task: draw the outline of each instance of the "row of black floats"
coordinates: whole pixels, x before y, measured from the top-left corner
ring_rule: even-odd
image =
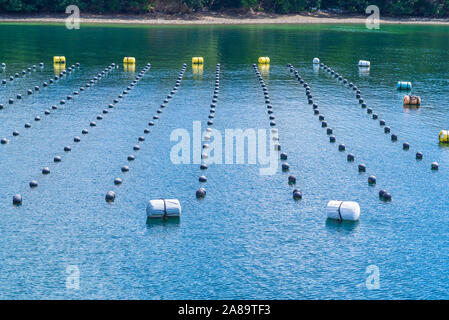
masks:
[[[178,90],[184,75],[185,70],[187,65],[184,63],[179,73],[178,77],[174,86],[170,92],[166,97],[160,107],[156,112],[148,123],[150,127],[154,126],[156,122],[159,118],[159,115],[163,113],[163,109],[167,107],[168,103],[173,97]],[[146,140],[144,136],[139,136],[137,139],[137,143],[133,147],[133,152],[138,152],[141,148],[142,143]],[[114,201],[116,197],[116,191],[111,190],[106,193],[105,198],[106,202],[110,203]],[[116,177],[114,180],[114,185],[119,186],[123,183],[123,179],[120,177]],[[121,173],[126,173],[130,171],[129,165],[125,165],[121,167]],[[135,154],[131,154],[127,156],[128,163],[133,162],[136,158]],[[148,127],[143,130],[144,134],[150,134],[150,130]]]
[[[334,131],[329,125],[324,115],[320,111],[318,104],[314,103],[310,85],[300,76],[298,71],[290,64],[286,65],[290,69],[290,73],[293,74],[297,81],[304,87],[308,102],[309,105],[312,105],[312,108],[314,115],[318,116],[322,128],[326,129],[326,133],[329,137],[329,143],[336,143],[336,136],[334,135]],[[383,190],[379,193],[381,199],[387,201],[391,200],[391,194]],[[370,175],[367,180],[368,180],[368,185],[372,186],[376,185],[377,181],[376,177],[374,175]],[[349,163],[353,163],[355,160],[355,155],[352,153],[348,153],[346,158]],[[361,162],[358,166],[358,172],[362,173],[366,172],[366,165]],[[340,152],[345,152],[346,148],[345,144],[341,143],[337,145]]]
[[[211,139],[210,134],[212,130],[211,126],[213,126],[218,99],[220,82],[220,63],[216,64],[215,81],[215,85],[211,104],[210,105],[210,111],[208,116],[207,125],[204,136],[205,141],[202,145],[201,158],[200,170],[204,171],[208,169],[207,161],[209,154],[209,145],[207,142]],[[196,192],[196,198],[201,199],[206,196],[206,190],[204,187],[200,187]],[[202,174],[198,179],[201,184],[205,184],[207,181],[206,175]]]
[[[263,92],[268,115],[269,119],[269,124],[271,128],[271,132],[270,136],[273,142],[273,146],[274,150],[280,152],[281,150],[281,146],[279,140],[278,130],[276,127],[274,112],[271,102],[269,93],[268,88],[256,64],[253,64],[253,68],[257,77]],[[286,161],[288,157],[286,152],[282,152],[279,156],[282,161],[281,167],[283,172],[289,172],[290,166]],[[296,201],[302,199],[302,191],[294,187],[293,192],[293,197]],[[292,186],[296,186],[296,176],[292,175],[288,175],[288,184]],[[270,148],[271,146],[271,140],[270,142]]]
[[[93,78],[88,81],[85,86],[80,86],[79,91],[75,89],[73,92],[73,96],[78,96],[80,93],[85,92],[85,87],[91,87],[105,77],[110,71],[115,69],[115,64],[113,63],[107,67],[101,72],[93,76]],[[43,112],[45,116],[50,116],[51,112],[57,110],[58,106],[55,104],[50,108],[46,108]],[[20,134],[19,130],[15,130],[12,132],[12,136],[15,137],[19,136]],[[42,120],[41,116],[37,115],[33,118],[35,122],[39,122]],[[24,124],[24,128],[29,129],[32,127],[31,122],[27,122]],[[7,138],[3,138],[0,140],[1,144],[6,144],[10,142]],[[69,102],[75,98],[70,94],[66,98]],[[67,100],[62,99],[59,102],[60,105],[65,105]],[[74,66],[68,68],[69,73],[76,67]]]

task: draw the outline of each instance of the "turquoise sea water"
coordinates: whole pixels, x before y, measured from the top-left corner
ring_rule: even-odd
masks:
[[[67,30],[64,26],[0,24],[0,63],[6,63],[6,69],[0,69],[0,80],[42,61],[45,66],[0,86],[0,137],[10,141],[0,148],[0,298],[5,299],[128,299],[369,299],[448,298],[448,271],[449,209],[447,185],[449,177],[449,148],[438,144],[438,131],[448,128],[449,27],[440,26],[406,26],[382,25],[378,32],[354,25],[254,26],[81,26],[81,30]],[[200,201],[195,198],[201,172],[198,164],[175,165],[170,161],[171,131],[181,128],[192,132],[193,121],[200,121],[205,129],[214,87],[216,62],[221,64],[220,88],[213,128],[221,130],[232,128],[270,129],[262,91],[252,68],[260,55],[272,58],[269,70],[261,70],[270,94],[282,149],[289,155],[290,173],[279,171],[273,176],[260,176],[259,165],[209,165],[206,198]],[[380,126],[359,105],[352,91],[321,70],[314,70],[312,60],[315,56],[361,88],[362,97],[400,138],[393,144]],[[179,222],[146,223],[146,202],[163,197],[180,199],[183,214]],[[329,200],[352,200],[360,203],[361,215],[359,223],[338,223],[326,220],[325,206]],[[338,139],[332,145],[306,99],[303,90],[285,65],[291,62],[310,86],[313,98]],[[41,84],[55,75],[52,60],[54,55],[65,55],[69,66],[80,61],[81,67],[45,89]],[[147,136],[143,131],[176,81],[183,62],[188,64],[180,87]],[[148,61],[152,66],[135,88],[101,120],[94,119],[124,90]],[[397,80],[413,82],[413,94],[422,96],[420,109],[403,108],[403,92],[396,91]],[[59,103],[114,61],[119,66],[97,83],[61,107]],[[366,267],[376,265],[380,273],[380,289],[368,290]],[[291,174],[297,175],[296,187],[303,191],[303,201],[294,201],[286,178]],[[66,288],[69,265],[79,270],[79,289]],[[192,71],[191,56],[204,56],[205,62],[201,75]],[[137,57],[135,73],[124,70],[121,62],[124,56]],[[392,202],[380,202],[377,191],[382,188],[392,193]],[[372,61],[369,72],[360,72],[356,64],[360,59]],[[108,189],[117,192],[116,202],[108,205],[103,198]],[[24,205],[14,208],[11,197],[20,192]],[[373,173],[377,178],[377,186],[369,186],[366,178]],[[139,151],[133,151],[137,138],[146,135]],[[28,97],[26,91],[39,84],[41,90]],[[56,103],[59,109],[46,116],[44,111]],[[347,152],[355,153],[355,163],[346,162]],[[364,162],[368,172],[358,173],[357,164]],[[429,170],[433,160],[441,165],[437,172]],[[423,161],[414,160],[416,151],[424,152]],[[27,183],[37,179],[39,187],[31,190]],[[337,143],[346,144],[346,153],[338,152]],[[18,92],[24,99],[7,104]],[[112,183],[117,176],[125,181],[118,187]],[[410,142],[410,151],[402,151],[402,142]],[[44,177],[40,170],[48,166],[52,173]],[[52,163],[55,155],[63,156],[62,163]],[[124,174],[119,169],[126,164],[132,169]],[[137,156],[135,162],[126,161],[129,154]],[[68,154],[62,150],[67,144],[73,147]],[[89,127],[89,121],[97,121],[96,128]],[[81,142],[73,143],[74,136],[81,136]],[[80,134],[83,128],[89,129],[89,135]],[[26,121],[33,127],[24,129]],[[20,136],[11,136],[16,129]]]

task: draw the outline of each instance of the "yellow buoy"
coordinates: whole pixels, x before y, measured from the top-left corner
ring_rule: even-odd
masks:
[[[53,60],[55,64],[58,63],[64,63],[64,64],[66,63],[66,59],[65,56],[54,56]]]
[[[268,57],[259,57],[258,59],[258,63],[261,64],[269,64],[270,62],[270,58]]]
[[[192,57],[192,64],[203,64],[204,62],[204,58],[202,57]]]
[[[441,130],[439,133],[439,142],[444,143],[449,143],[449,130]]]
[[[136,59],[134,58],[136,57],[124,57],[123,62],[125,64],[135,64]]]

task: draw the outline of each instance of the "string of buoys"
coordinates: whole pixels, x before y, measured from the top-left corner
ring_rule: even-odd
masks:
[[[162,109],[166,108],[169,102],[177,92],[179,88],[185,72],[187,65],[184,63],[181,68],[179,75],[173,88],[164,100],[162,104],[160,105],[159,114],[162,113]],[[116,195],[115,191],[111,190],[105,194],[105,201],[109,203],[115,201]],[[140,135],[137,139],[138,144],[133,146],[133,151],[139,151],[143,142],[145,141],[145,137]],[[123,179],[117,176],[114,180],[114,185],[118,186],[123,183]],[[148,126],[155,126],[155,121],[153,120],[157,120],[160,118],[156,115],[149,121]],[[121,167],[121,173],[126,173],[130,171],[130,168],[127,164]],[[130,154],[127,158],[128,162],[131,162],[135,160],[135,156]],[[144,131],[145,134],[149,134],[151,129],[145,128]]]
[[[214,91],[211,104],[210,105],[210,112],[208,118],[206,132],[204,136],[204,140],[207,141],[210,139],[209,133],[212,131],[211,127],[213,124],[213,120],[215,117],[215,109],[218,101],[220,78],[220,63],[217,63],[216,67],[215,80],[215,84]],[[206,142],[202,146],[201,162],[200,166],[200,170],[205,170],[208,168],[207,165],[209,146]],[[196,198],[201,199],[206,196],[206,190],[204,187],[200,187],[196,192]],[[205,175],[201,175],[198,179],[200,183],[207,183],[207,178]]]
[[[276,125],[274,113],[269,94],[268,88],[256,64],[253,64],[253,68],[263,92],[265,100],[265,104],[267,108],[267,112],[269,117],[269,124],[271,128],[272,140],[276,142],[274,142],[274,150],[280,152],[281,150],[281,146],[279,141],[278,130],[279,129],[275,128]],[[282,172],[290,172],[290,165],[286,161],[288,157],[287,153],[283,152],[279,155],[282,162],[281,166]],[[301,190],[295,188],[293,191],[293,198],[296,200],[301,200],[303,195]],[[288,185],[296,185],[296,176],[292,175],[288,175]],[[271,140],[270,142],[270,148],[271,146]]]
[[[360,89],[354,84],[342,76],[332,68],[323,63],[320,63],[320,67],[328,74],[336,79],[349,89],[355,92],[355,98],[361,106],[361,109],[366,109],[367,114],[370,114],[373,120],[379,120],[379,114],[375,113],[372,107],[368,107],[364,99],[362,98]],[[390,141],[395,142],[399,140],[397,134],[391,133],[391,127],[386,125],[386,121],[384,119],[380,119],[379,122],[380,127],[383,128],[384,134],[390,134]],[[419,161],[423,159],[423,154],[420,150],[415,153],[415,159]],[[408,147],[402,149],[407,152],[410,148],[410,145],[407,143]],[[420,97],[413,96],[413,99],[419,99],[420,104]],[[409,95],[405,97],[410,97]]]
[[[23,100],[22,99],[25,94],[25,93],[17,93],[15,97],[8,98],[8,101],[4,104],[7,104],[11,105],[15,103],[15,99],[19,100]],[[28,89],[26,93],[27,95],[32,95],[34,91],[39,91],[40,87],[36,85],[35,87],[34,85],[34,89]],[[10,81],[14,81],[14,79],[19,77],[19,73],[15,73],[15,75],[14,76],[10,76],[9,79]],[[36,65],[32,65],[34,66],[28,68],[28,73],[31,73],[31,71],[37,69]],[[5,85],[7,83],[7,79],[3,79],[1,83]],[[0,103],[0,110],[4,109],[5,105]],[[22,70],[22,75],[24,76],[27,72],[26,70]]]
[[[146,72],[150,69],[151,65],[148,63],[136,77],[130,85],[126,90],[128,91],[139,82]],[[43,175],[47,175],[51,172],[49,167],[44,167],[41,171]],[[33,180],[28,184],[32,188],[37,188],[38,184],[37,180]],[[62,156],[55,156],[53,160],[54,163],[58,163],[62,161]],[[62,149],[67,153],[71,152],[72,148],[70,145],[67,145]],[[15,194],[13,198],[13,204],[17,204],[16,196],[20,196],[20,203],[22,203],[22,198],[19,194]],[[114,104],[110,104],[109,107],[111,109],[115,107],[115,105],[121,100],[114,99]],[[77,136],[72,140],[77,143],[81,141],[80,137]],[[82,134],[87,134],[90,132],[86,129],[82,129]],[[95,121],[90,122],[91,127],[96,126]],[[107,197],[113,196],[113,193],[108,193]],[[98,121],[104,118],[97,116]],[[121,94],[119,96],[123,97]]]
[[[10,75],[7,79],[2,79],[2,84],[5,85],[8,83],[8,79],[11,82],[20,77],[20,75],[17,71],[14,75]],[[28,73],[28,74],[37,69],[37,67],[35,64],[22,70],[21,74],[24,76]],[[4,69],[6,68],[6,64],[4,63],[1,64],[2,69]],[[45,65],[42,62],[38,65],[42,68]]]
[[[55,81],[64,77],[67,75],[67,71],[64,70],[64,71],[60,73],[59,77],[55,76],[54,80],[50,79],[49,83],[51,84],[55,83]],[[31,96],[34,92],[38,92],[41,88],[37,85],[35,85],[33,89],[28,89],[27,92],[26,92],[28,96]],[[23,95],[19,93],[19,94],[15,95],[17,100],[22,100],[24,93]],[[14,98],[9,98],[8,103],[10,105],[14,103]],[[73,66],[69,68],[69,75],[72,71],[72,67],[75,68],[75,66]],[[43,86],[43,87],[47,87],[48,83],[44,81]],[[0,103],[0,109],[4,109],[4,105]],[[31,72],[30,69],[32,68],[28,68],[29,72]],[[34,66],[33,64],[33,68],[36,68],[35,64]],[[43,68],[43,63],[41,63],[41,64]],[[26,71],[22,71],[22,73],[24,72]]]
[[[311,103],[314,114],[320,116],[318,118],[321,123],[321,127],[326,129],[326,133],[329,137],[330,143],[336,143],[336,138],[333,129],[329,127],[324,115],[320,111],[318,105],[314,103],[310,85],[302,78],[297,70],[290,64],[287,64],[288,68],[290,69],[290,73],[293,74],[297,81],[304,87],[308,102],[309,105]],[[372,186],[376,185],[377,181],[376,177],[374,175],[370,175],[367,180],[368,180],[368,185]],[[351,163],[355,161],[355,155],[349,152],[346,157],[347,161]],[[366,165],[361,162],[358,166],[358,172],[362,173],[366,172]],[[382,200],[389,201],[391,200],[391,194],[385,191],[385,197],[381,197]],[[345,152],[346,148],[345,144],[341,143],[338,146],[338,150],[341,152]]]
[[[115,69],[115,63],[112,63],[86,83],[86,86],[90,87],[100,81],[110,72]],[[51,115],[50,114],[55,111],[59,109],[56,103],[49,108],[46,108],[43,112],[45,116]],[[73,93],[74,96],[77,96],[84,92],[86,92],[85,87],[81,86],[79,90],[74,90]],[[69,73],[81,66],[78,62],[76,65],[72,65],[68,70]],[[32,127],[31,122],[25,122],[24,128],[28,129]],[[37,115],[33,118],[35,122],[39,122],[43,119]],[[13,137],[19,136],[20,134],[18,130],[13,130]],[[61,105],[65,105],[67,100],[61,99],[59,103]],[[66,98],[69,101],[75,98],[69,94]],[[1,144],[9,143],[9,141],[6,137],[1,140],[6,142]]]

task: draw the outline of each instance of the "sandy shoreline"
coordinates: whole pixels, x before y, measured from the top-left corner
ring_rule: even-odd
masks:
[[[205,13],[203,14],[165,15],[161,14],[145,15],[95,15],[91,14],[81,15],[80,23],[93,24],[135,24],[158,25],[211,25],[216,24],[223,25],[246,24],[364,24],[366,20],[366,16],[354,15],[318,13],[318,14],[305,13],[301,14],[283,15],[261,13],[255,14],[241,14],[235,15],[220,13]],[[0,22],[49,23],[65,23],[66,15],[0,15]],[[417,18],[393,18],[388,17],[380,19],[380,24],[420,24],[443,25],[449,25],[449,19]]]

